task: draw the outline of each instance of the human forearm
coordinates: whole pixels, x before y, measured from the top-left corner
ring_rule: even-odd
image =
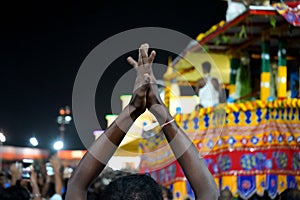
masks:
[[[42,198],[42,196],[40,192],[39,188],[37,184],[31,184],[32,190],[32,192],[33,200],[41,200]]]
[[[37,182],[37,175],[35,171],[33,170],[32,170],[30,179],[30,183],[32,188],[32,192],[33,200],[40,200],[42,199],[41,195]]]
[[[62,180],[60,174],[60,170],[58,169],[54,169],[55,173],[54,175],[55,183],[55,193],[61,195],[62,193],[62,185],[63,187]]]
[[[194,192],[197,199],[206,200],[216,200],[218,197],[218,192],[214,180],[207,167],[204,161],[199,152],[195,146],[185,133],[178,127],[176,123],[172,123],[164,127],[163,130],[168,141],[174,154],[177,159],[187,178],[192,187]]]
[[[133,123],[137,118],[140,115],[133,106],[129,105],[122,112],[118,117],[106,131],[94,142],[80,162],[70,180],[69,180],[67,193],[66,198],[71,200],[76,199],[86,199],[86,193],[89,186],[92,181],[99,175],[106,165],[106,164],[112,156],[121,142],[127,132]]]
[[[170,146],[173,152],[184,172],[187,178],[193,189],[197,199],[210,200],[216,200],[218,197],[218,192],[214,181],[212,176],[207,168],[205,163],[199,152],[195,146],[189,138],[175,122],[173,122],[163,127],[163,131]],[[162,125],[173,120],[173,119],[168,110],[164,105],[156,105],[156,107],[161,109],[150,109],[155,112],[152,112],[159,122]]]

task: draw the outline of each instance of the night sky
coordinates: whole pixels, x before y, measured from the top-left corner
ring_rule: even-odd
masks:
[[[72,106],[72,90],[77,71],[84,59],[92,49],[104,40],[120,32],[134,28],[152,26],[174,29],[194,38],[201,32],[205,31],[225,17],[227,2],[215,0],[211,1],[196,1],[196,4],[190,1],[134,1],[116,3],[117,1],[70,1],[10,1],[9,5],[1,2],[0,9],[0,96],[0,128],[7,138],[6,145],[29,146],[28,138],[35,135],[39,141],[39,148],[50,148],[55,140],[59,135],[57,120],[59,108],[68,105]],[[119,79],[114,69],[118,63],[109,67],[106,77],[99,84],[100,91],[97,91],[97,99],[101,98],[101,105],[97,105],[97,113],[101,126],[105,127],[106,122],[104,115],[112,112],[110,106],[111,91]],[[84,149],[79,139],[74,124],[70,123],[66,130],[65,143],[65,149]],[[164,56],[158,56],[157,61],[166,63],[168,57]],[[124,60],[120,60],[124,63],[124,71],[129,70],[130,66]],[[133,83],[128,83],[130,88]],[[120,104],[115,106],[120,109]]]

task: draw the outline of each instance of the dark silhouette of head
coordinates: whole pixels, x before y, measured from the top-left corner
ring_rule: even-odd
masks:
[[[299,200],[300,198],[300,191],[297,189],[293,189],[289,188],[285,190],[280,194],[280,200]]]
[[[162,191],[162,195],[164,200],[172,200],[173,199],[173,195],[170,189],[167,188],[163,186],[160,186]]]
[[[6,177],[4,172],[0,172],[0,190],[1,190],[5,188],[6,178]]]
[[[101,196],[101,199],[110,200],[163,200],[162,195],[162,191],[159,185],[150,176],[146,175],[136,174],[132,174],[134,175],[130,175],[119,178],[111,182],[104,190]]]
[[[28,200],[30,199],[30,195],[28,191],[24,188],[21,186],[14,186],[7,188],[3,190],[0,194],[0,199],[3,200]]]
[[[204,74],[210,73],[211,69],[211,64],[207,61],[205,62],[203,62],[202,65],[202,70]]]
[[[230,190],[226,189],[225,189],[221,191],[220,195],[219,200],[233,200],[233,196]]]

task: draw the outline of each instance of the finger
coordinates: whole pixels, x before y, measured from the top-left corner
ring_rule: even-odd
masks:
[[[142,63],[145,64],[148,62],[148,55],[146,50],[146,46],[144,45],[143,44],[141,49],[140,53],[141,51]]]
[[[150,55],[148,60],[150,64],[152,64],[155,57],[156,56],[156,52],[153,50]]]
[[[135,68],[139,65],[138,64],[131,56],[127,58],[127,62]]]
[[[139,49],[139,53],[138,62],[138,66],[141,66],[143,64],[142,57],[142,44]]]
[[[149,44],[147,43],[145,43],[142,45],[146,52],[147,54],[149,49]]]

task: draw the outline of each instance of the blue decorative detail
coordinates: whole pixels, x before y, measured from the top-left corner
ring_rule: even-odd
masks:
[[[294,136],[289,136],[288,139],[289,144],[290,143],[294,140]]]
[[[232,147],[236,142],[235,138],[231,136],[228,140],[228,142]]]
[[[265,166],[267,169],[272,169],[273,165],[272,159],[268,159],[267,161],[266,159]]]
[[[233,99],[235,98],[229,97],[227,99],[228,104],[229,103],[234,103],[235,100]]]
[[[278,141],[280,144],[283,140],[283,137],[284,136],[280,135],[278,137]]]
[[[151,176],[154,180],[158,181],[158,179],[156,173],[157,172],[153,172],[152,171]],[[148,173],[150,172],[148,171],[147,169]],[[147,172],[146,173],[147,175]]]
[[[213,171],[216,173],[220,172],[219,171],[218,166],[219,165],[215,164],[213,166]]]
[[[297,139],[297,142],[300,143],[300,135]]]
[[[292,111],[292,115],[291,120],[294,121],[295,120],[296,108],[293,108]]]
[[[276,100],[275,97],[271,96],[270,95],[267,99],[268,102],[272,102],[272,101]]]
[[[219,147],[220,146],[223,144],[223,140],[221,139],[219,139],[217,143]],[[299,138],[300,138],[300,137],[299,136]]]
[[[188,181],[186,181],[187,194],[193,199],[195,199],[195,196],[193,191]]]
[[[159,178],[158,176],[159,182],[159,183],[163,183],[165,179],[165,173],[166,175],[165,170],[166,169],[161,169],[159,172]]]
[[[214,113],[212,113],[212,126],[215,127],[216,125],[216,114]]]
[[[209,126],[209,118],[208,114],[205,114],[204,119],[205,124],[204,124],[206,128]]]
[[[207,142],[207,146],[211,149],[213,148],[214,144],[212,140],[211,139]]]
[[[176,194],[175,192],[176,198],[180,198],[181,195],[180,192],[176,192]]]
[[[273,137],[274,136],[270,133],[268,136],[268,142],[271,143],[272,143]]]
[[[194,128],[195,130],[199,129],[199,124],[198,126],[199,120],[199,118],[195,117],[193,120],[194,124]]]
[[[251,170],[255,168],[256,164],[255,156],[254,156],[251,154],[245,154],[241,157],[240,162],[240,164],[243,169],[246,170]]]
[[[183,123],[183,129],[186,130],[188,129],[187,123],[188,125],[188,120],[185,120]]]
[[[298,187],[297,182],[295,176],[287,175],[287,188],[292,188],[297,189]]]
[[[256,183],[255,176],[238,176],[237,179],[237,183],[239,195],[244,199],[249,199],[256,191]]]
[[[173,193],[174,188],[172,183],[169,188],[172,193]]]
[[[257,122],[261,122],[261,114],[262,116],[261,108],[258,108],[256,111],[257,118]]]
[[[248,124],[252,123],[251,122],[250,118],[251,120],[251,112],[249,111],[245,111],[246,118],[245,122]]]
[[[263,180],[260,184],[260,186],[264,188],[266,186],[264,181]]]
[[[280,110],[276,109],[276,114],[275,119],[278,120],[279,118],[279,111]]]
[[[239,118],[240,112],[233,112],[234,118],[234,123],[237,124],[240,122]]]
[[[295,21],[296,17],[296,15],[291,12],[287,12],[286,17],[285,15],[286,20],[290,23],[293,23]]]
[[[255,145],[259,142],[259,138],[258,138],[254,136],[251,138],[251,142]]]
[[[225,113],[225,117],[226,121],[225,121],[227,125],[229,123],[228,116],[230,115],[227,113]]]
[[[265,119],[268,120],[270,119],[270,114],[269,109],[267,109]]]
[[[286,114],[286,120],[289,120],[289,116],[291,109],[289,107],[285,109],[287,110]]]
[[[281,152],[273,152],[273,157],[275,158],[276,164],[279,169],[285,169],[287,168],[288,158],[286,154],[287,153]]]
[[[176,107],[176,114],[181,114],[182,109],[180,108],[182,107]]]
[[[174,180],[176,176],[176,164],[173,164],[168,167],[168,168],[170,175],[171,180]]]
[[[219,167],[221,172],[230,170],[231,166],[231,160],[229,156],[225,155],[220,155],[219,157],[218,155],[217,162],[217,163]]]
[[[256,169],[259,170],[263,170],[265,168],[266,156],[265,154],[261,153],[257,153],[255,154],[256,162],[255,160],[256,164]]]
[[[276,196],[277,195],[278,179],[277,175],[269,174],[267,174],[266,177],[267,186],[266,189],[268,191],[269,195],[271,198],[272,199],[274,199]]]
[[[292,162],[292,166],[294,170],[299,170],[300,168],[300,153],[298,152],[293,154]]]
[[[213,163],[213,160],[211,159],[205,159],[206,166],[209,167],[209,165]]]

